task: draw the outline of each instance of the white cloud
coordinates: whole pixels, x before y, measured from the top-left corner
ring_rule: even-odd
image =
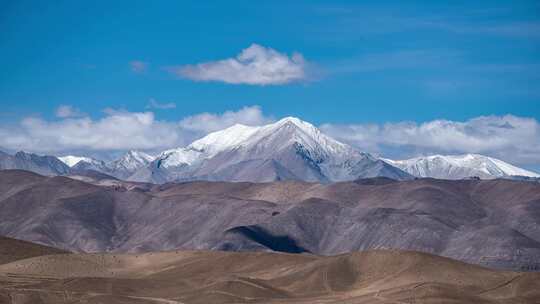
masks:
[[[89,117],[67,117],[56,120],[46,120],[41,118],[29,117],[22,120],[16,125],[0,125],[0,148],[11,150],[23,150],[46,154],[59,154],[66,151],[82,151],[82,154],[113,152],[134,149],[157,151],[185,145],[208,133],[240,123],[248,125],[262,125],[274,121],[271,117],[266,116],[258,105],[220,113],[201,113],[173,121],[157,120],[153,112],[133,112],[109,109],[104,110],[105,116],[99,119],[93,119]],[[325,133],[341,141],[346,142],[365,151],[396,159],[439,153],[449,154],[460,153],[477,153],[489,155],[519,165],[540,165],[540,124],[536,119],[509,115],[504,116],[482,116],[465,121],[435,120],[422,123],[406,122],[379,124],[351,124],[345,125],[325,124],[320,127]]]
[[[179,76],[197,81],[218,81],[233,84],[266,85],[276,85],[289,83],[303,80],[307,78],[306,68],[307,64],[303,57],[300,53],[293,53],[290,57],[273,49],[264,47],[257,44],[253,44],[245,49],[238,55],[234,58],[183,66],[174,67],[169,70]]]
[[[477,153],[486,154],[519,164],[540,164],[540,125],[538,121],[532,118],[527,118],[510,115],[503,116],[482,116],[465,121],[435,120],[419,124],[412,122],[405,122],[381,124],[364,124],[338,125],[326,124],[321,127],[323,131],[331,136],[367,151],[397,158],[403,158],[438,153]]]
[[[259,106],[253,106],[249,107],[245,107],[237,111],[227,111],[221,114],[208,113],[208,112],[186,117],[180,121],[180,125],[185,129],[204,133],[208,133],[226,128],[238,123],[246,125],[261,125],[269,123],[273,120],[267,117],[265,117]]]
[[[57,117],[62,118],[79,117],[84,115],[84,113],[70,105],[61,105],[57,108],[55,113]]]
[[[129,62],[129,65],[133,73],[142,73],[146,71],[148,67],[148,63],[143,61],[138,60],[134,60]]]
[[[152,112],[132,112],[109,109],[104,110],[105,116],[99,119],[93,119],[89,117],[67,118],[51,121],[33,117],[24,118],[19,124],[12,126],[0,126],[0,148],[12,150],[22,150],[41,153],[57,154],[64,151],[84,151],[88,152],[103,151],[120,151],[132,149],[155,151],[186,145],[195,139],[211,131],[229,126],[236,123],[261,124],[270,121],[262,113],[258,106],[242,108],[238,111],[228,111],[222,114],[205,113],[187,117],[179,121],[167,121],[157,120]]]
[[[162,102],[164,103],[159,102],[153,98],[151,98],[146,108],[152,109],[171,109],[176,108],[176,103],[172,102]]]

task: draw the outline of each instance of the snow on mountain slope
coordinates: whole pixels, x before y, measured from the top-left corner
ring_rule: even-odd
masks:
[[[297,118],[291,117],[287,117],[275,123],[259,127],[248,126],[237,124],[229,128],[219,131],[211,133],[186,147],[164,151],[159,157],[165,160],[162,164],[166,167],[171,166],[177,166],[181,164],[186,164],[191,165],[202,159],[210,158],[221,152],[243,148],[244,149],[249,149],[259,145],[259,150],[268,148],[272,148],[274,152],[294,142],[300,143],[310,151],[315,151],[319,154],[327,156],[345,156],[345,154],[357,153],[353,148],[349,146],[336,141],[325,135],[312,125]],[[272,141],[280,134],[280,130],[288,126],[293,126],[295,130],[286,137],[279,137],[277,142]]]
[[[294,143],[301,144],[306,150],[315,152],[318,157],[327,158],[336,158],[343,159],[360,153],[350,146],[337,141],[324,134],[317,128],[311,124],[294,117],[287,117],[275,123],[260,127],[244,144],[245,147],[253,147],[257,145],[261,145],[261,142],[276,144],[278,149],[290,145]],[[280,135],[289,135],[286,137],[280,137]]]
[[[89,162],[90,164],[94,160],[88,157],[77,156],[69,155],[65,155],[67,156],[56,157],[59,159],[63,162],[70,167],[72,167],[74,166],[81,161]]]
[[[287,117],[274,123],[258,127],[247,126],[238,124],[226,129],[209,134],[186,147],[168,150],[160,154],[153,165],[154,169],[147,168],[135,175],[137,180],[145,179],[151,176],[173,180],[207,179],[214,180],[228,180],[231,176],[236,181],[266,181],[295,178],[310,181],[318,181],[327,182],[332,181],[351,180],[361,177],[377,176],[382,172],[392,178],[405,178],[411,176],[406,173],[350,146],[330,138],[314,126],[297,118]],[[368,176],[363,176],[364,172],[369,172]],[[256,176],[261,180],[252,180]],[[266,172],[253,172],[258,170]]]
[[[486,179],[502,177],[540,178],[540,174],[522,169],[497,159],[477,154],[451,155],[436,155],[403,160],[380,159],[327,136],[312,124],[293,117],[286,117],[276,122],[262,126],[247,126],[238,124],[223,130],[211,133],[187,146],[164,151],[155,158],[143,152],[137,151],[129,151],[118,159],[107,163],[88,157],[68,155],[60,157],[40,157],[36,155],[20,152],[13,156],[0,153],[0,168],[25,168],[48,175],[65,174],[69,171],[86,170],[95,170],[122,179],[137,181],[161,183],[172,181],[207,180],[263,182],[281,180],[300,180],[325,183],[375,177],[387,177],[400,180],[413,178],[414,176],[447,179],[460,179],[475,176]]]
[[[162,160],[161,163],[164,167],[175,167],[185,165],[194,165],[203,160],[211,157],[220,152],[231,149],[240,144],[260,128],[237,124],[226,129],[214,132],[194,142],[186,147],[167,150],[161,153],[158,158]]]
[[[154,158],[146,153],[138,151],[129,151],[117,159],[106,163],[106,162],[88,157],[67,155],[58,158],[61,160],[74,170],[94,170],[119,178],[123,179],[127,178],[140,168],[148,165]]]
[[[465,154],[463,155],[435,155],[415,158],[404,160],[395,160],[383,159],[388,163],[401,169],[415,176],[422,177],[428,177],[446,179],[460,179],[475,176],[482,178],[493,178],[513,176],[540,177],[540,175],[536,173],[522,169],[497,159],[477,154]]]
[[[122,169],[129,170],[134,170],[146,165],[155,159],[152,156],[143,152],[130,150],[118,159],[108,163],[108,167],[114,170]]]
[[[536,177],[540,177],[540,174],[530,171],[517,167],[498,159],[492,158],[488,158],[492,161],[491,162],[495,163],[498,168],[507,175],[514,176]]]
[[[246,126],[246,125],[237,124],[233,126],[223,130],[211,133],[200,139],[195,141],[187,147],[202,152],[207,157],[211,157],[218,153],[228,149],[232,149],[253,140],[252,137],[255,133],[261,129],[261,127]]]

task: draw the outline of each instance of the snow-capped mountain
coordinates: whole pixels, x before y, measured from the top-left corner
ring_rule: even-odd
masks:
[[[108,165],[111,169],[116,170],[135,170],[141,167],[146,165],[155,159],[154,157],[144,152],[131,150],[126,153],[120,158],[109,163]]]
[[[176,180],[191,180],[196,179],[261,182],[279,180],[299,180],[325,182],[351,180],[363,177],[383,176],[400,179],[410,178],[410,175],[366,153],[361,152],[346,144],[337,141],[329,137],[312,125],[297,118],[288,117],[274,123],[258,127],[235,125],[229,128],[209,134],[186,147],[164,151],[147,167],[140,170],[130,178],[134,180],[160,182]]]
[[[106,164],[109,171],[108,173],[118,178],[122,179],[126,179],[134,173],[139,169],[146,166],[155,159],[154,157],[141,151],[137,151],[131,150],[126,153],[120,158]]]
[[[99,160],[89,157],[80,156],[66,155],[67,156],[57,157],[72,169],[72,171],[91,170],[97,171],[109,174],[111,174],[109,168],[105,162],[101,160]]]
[[[74,166],[81,161],[90,162],[91,162],[94,160],[88,157],[78,156],[69,155],[65,155],[67,156],[62,156],[57,158],[60,159],[60,160],[70,167],[72,167]]]
[[[444,179],[459,179],[476,176],[485,179],[515,176],[536,177],[540,177],[539,174],[514,166],[498,159],[477,154],[466,154],[462,155],[435,155],[415,158],[404,160],[395,160],[383,159],[388,163],[418,177],[428,177]]]
[[[140,168],[148,165],[154,158],[154,157],[143,152],[131,150],[127,152],[119,158],[110,162],[106,162],[89,157],[68,155],[67,156],[57,157],[74,170],[92,170],[97,171],[122,179],[126,179]]]
[[[112,173],[107,163],[103,162],[105,161],[89,158],[86,160],[82,160],[80,161],[72,167],[72,169],[77,170],[93,170],[105,173],[110,174]]]
[[[53,156],[43,156],[22,152],[12,155],[0,152],[0,169],[23,169],[46,175],[85,174],[91,171],[96,171],[121,179],[136,181],[160,183],[175,181],[206,180],[263,182],[282,180],[299,180],[325,183],[381,176],[401,180],[417,177],[428,177],[444,179],[461,179],[475,176],[483,179],[496,178],[527,178],[535,180],[540,179],[539,174],[519,168],[497,159],[476,154],[454,155],[435,155],[402,160],[381,159],[340,142],[324,134],[312,124],[293,117],[287,117],[276,122],[262,126],[249,126],[238,124],[220,131],[211,133],[187,146],[164,151],[155,157],[140,151],[130,151],[114,161],[106,162],[88,157],[68,155],[57,158]]]

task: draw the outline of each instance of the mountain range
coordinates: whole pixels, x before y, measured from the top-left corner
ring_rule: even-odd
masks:
[[[540,184],[503,179],[489,180],[456,180],[422,179],[398,181],[382,177],[326,184],[289,181],[262,183],[196,181],[161,185],[102,179],[78,180],[61,176],[46,177],[22,170],[2,170],[0,174],[0,235],[39,243],[74,252],[99,252],[132,253],[173,250],[273,251],[330,255],[374,249],[397,249],[421,251],[494,268],[524,270],[540,268]]]
[[[63,161],[71,167],[75,172],[84,172],[89,170],[96,171],[113,176],[120,179],[129,179],[131,175],[141,168],[147,166],[156,158],[141,151],[129,151],[115,161],[106,162],[88,157],[81,157],[68,155],[58,158]]]
[[[404,160],[395,160],[383,159],[388,163],[403,170],[408,173],[417,177],[427,177],[445,179],[460,179],[475,176],[484,179],[509,177],[510,176],[539,177],[540,175],[509,164],[497,159],[477,154],[465,154],[463,155],[435,155]]]
[[[86,174],[92,170],[124,180],[143,182],[160,183],[195,180],[269,182],[283,180],[296,180],[325,183],[354,180],[359,178],[386,177],[398,180],[405,180],[417,177],[428,177],[444,179],[460,179],[472,177],[478,177],[483,179],[520,177],[539,178],[539,174],[516,167],[497,159],[477,154],[453,155],[436,155],[403,160],[394,160],[379,158],[336,140],[326,135],[313,125],[294,117],[287,117],[274,123],[257,127],[238,124],[220,131],[211,133],[187,146],[167,150],[160,153],[155,157],[140,151],[130,151],[117,160],[106,162],[88,157],[68,155],[59,157],[49,156],[39,156],[31,153],[21,152],[12,155],[0,153],[0,169],[23,169],[46,175]]]
[[[70,173],[71,169],[69,166],[55,156],[42,156],[31,153],[20,151],[13,155],[0,151],[0,169],[16,169],[25,170],[44,175],[65,175]]]

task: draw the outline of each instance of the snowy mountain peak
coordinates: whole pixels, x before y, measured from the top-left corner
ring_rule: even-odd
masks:
[[[427,177],[453,179],[459,179],[474,176],[478,176],[482,178],[492,178],[512,176],[516,176],[539,177],[539,174],[519,168],[498,159],[478,154],[463,154],[461,155],[435,155],[419,157],[403,160],[392,160],[384,159],[389,163],[413,175],[420,177]]]
[[[240,124],[236,124],[223,130],[211,133],[189,145],[187,148],[196,150],[202,152],[207,156],[211,156],[228,149],[236,147],[244,142],[257,131],[261,128],[259,127],[253,127]]]
[[[302,120],[298,118],[289,116],[282,119],[274,123],[262,127],[264,128],[271,129],[278,129],[284,127],[292,127],[307,133],[313,136],[321,133],[319,129],[310,123]]]
[[[343,143],[337,141],[321,132],[319,129],[310,123],[301,120],[295,117],[286,117],[275,123],[261,127],[261,129],[253,136],[258,140],[268,139],[275,137],[282,147],[291,144],[300,144],[305,148],[319,154],[324,155],[324,157],[333,156],[339,156],[343,154],[348,155],[352,153],[357,153],[357,151],[351,147]]]
[[[259,127],[247,126],[238,124],[226,129],[212,133],[196,141],[187,147],[187,150],[195,150],[204,154],[205,157],[211,157],[221,152],[240,148],[247,149],[252,149],[258,146],[258,150],[265,149],[270,149],[274,151],[278,151],[294,144],[299,144],[303,147],[315,153],[323,154],[327,157],[329,154],[352,153],[354,149],[323,134],[320,130],[310,123],[301,120],[295,117],[286,117],[276,122]],[[186,152],[185,148],[182,152]]]
[[[154,157],[146,153],[140,151],[130,150],[121,158],[125,160],[129,160],[133,159],[139,162],[151,162],[154,158]]]
[[[131,151],[126,152],[123,156],[109,164],[109,167],[114,170],[122,169],[127,170],[135,170],[150,163],[155,158],[150,155],[140,151],[129,150]]]
[[[283,118],[273,124],[274,125],[279,126],[287,124],[291,124],[300,127],[298,128],[303,128],[316,129],[313,125],[296,117],[289,116],[284,118]]]
[[[240,124],[236,124],[226,129],[211,133],[184,148],[178,148],[164,151],[159,157],[165,167],[196,164],[202,160],[210,158],[221,152],[237,149],[250,149],[257,146],[261,149],[272,149],[276,151],[295,143],[301,144],[305,148],[325,154],[340,152],[343,150],[352,151],[353,149],[326,136],[321,131],[311,124],[294,117],[286,117],[276,122],[262,126],[248,126]]]
[[[60,159],[60,160],[70,167],[73,167],[80,162],[83,161],[90,163],[94,162],[93,161],[93,159],[88,157],[78,156],[71,155],[68,155],[59,157],[57,158]]]
[[[382,175],[395,178],[409,178],[410,175],[346,144],[337,141],[326,135],[313,125],[294,117],[288,117],[263,126],[249,126],[237,124],[223,130],[211,133],[185,147],[164,151],[155,162],[156,170],[143,170],[137,174],[136,178],[160,175],[159,180],[165,176],[169,179],[196,179],[201,176],[210,179],[264,181],[286,179],[299,179],[311,181],[338,181]]]

